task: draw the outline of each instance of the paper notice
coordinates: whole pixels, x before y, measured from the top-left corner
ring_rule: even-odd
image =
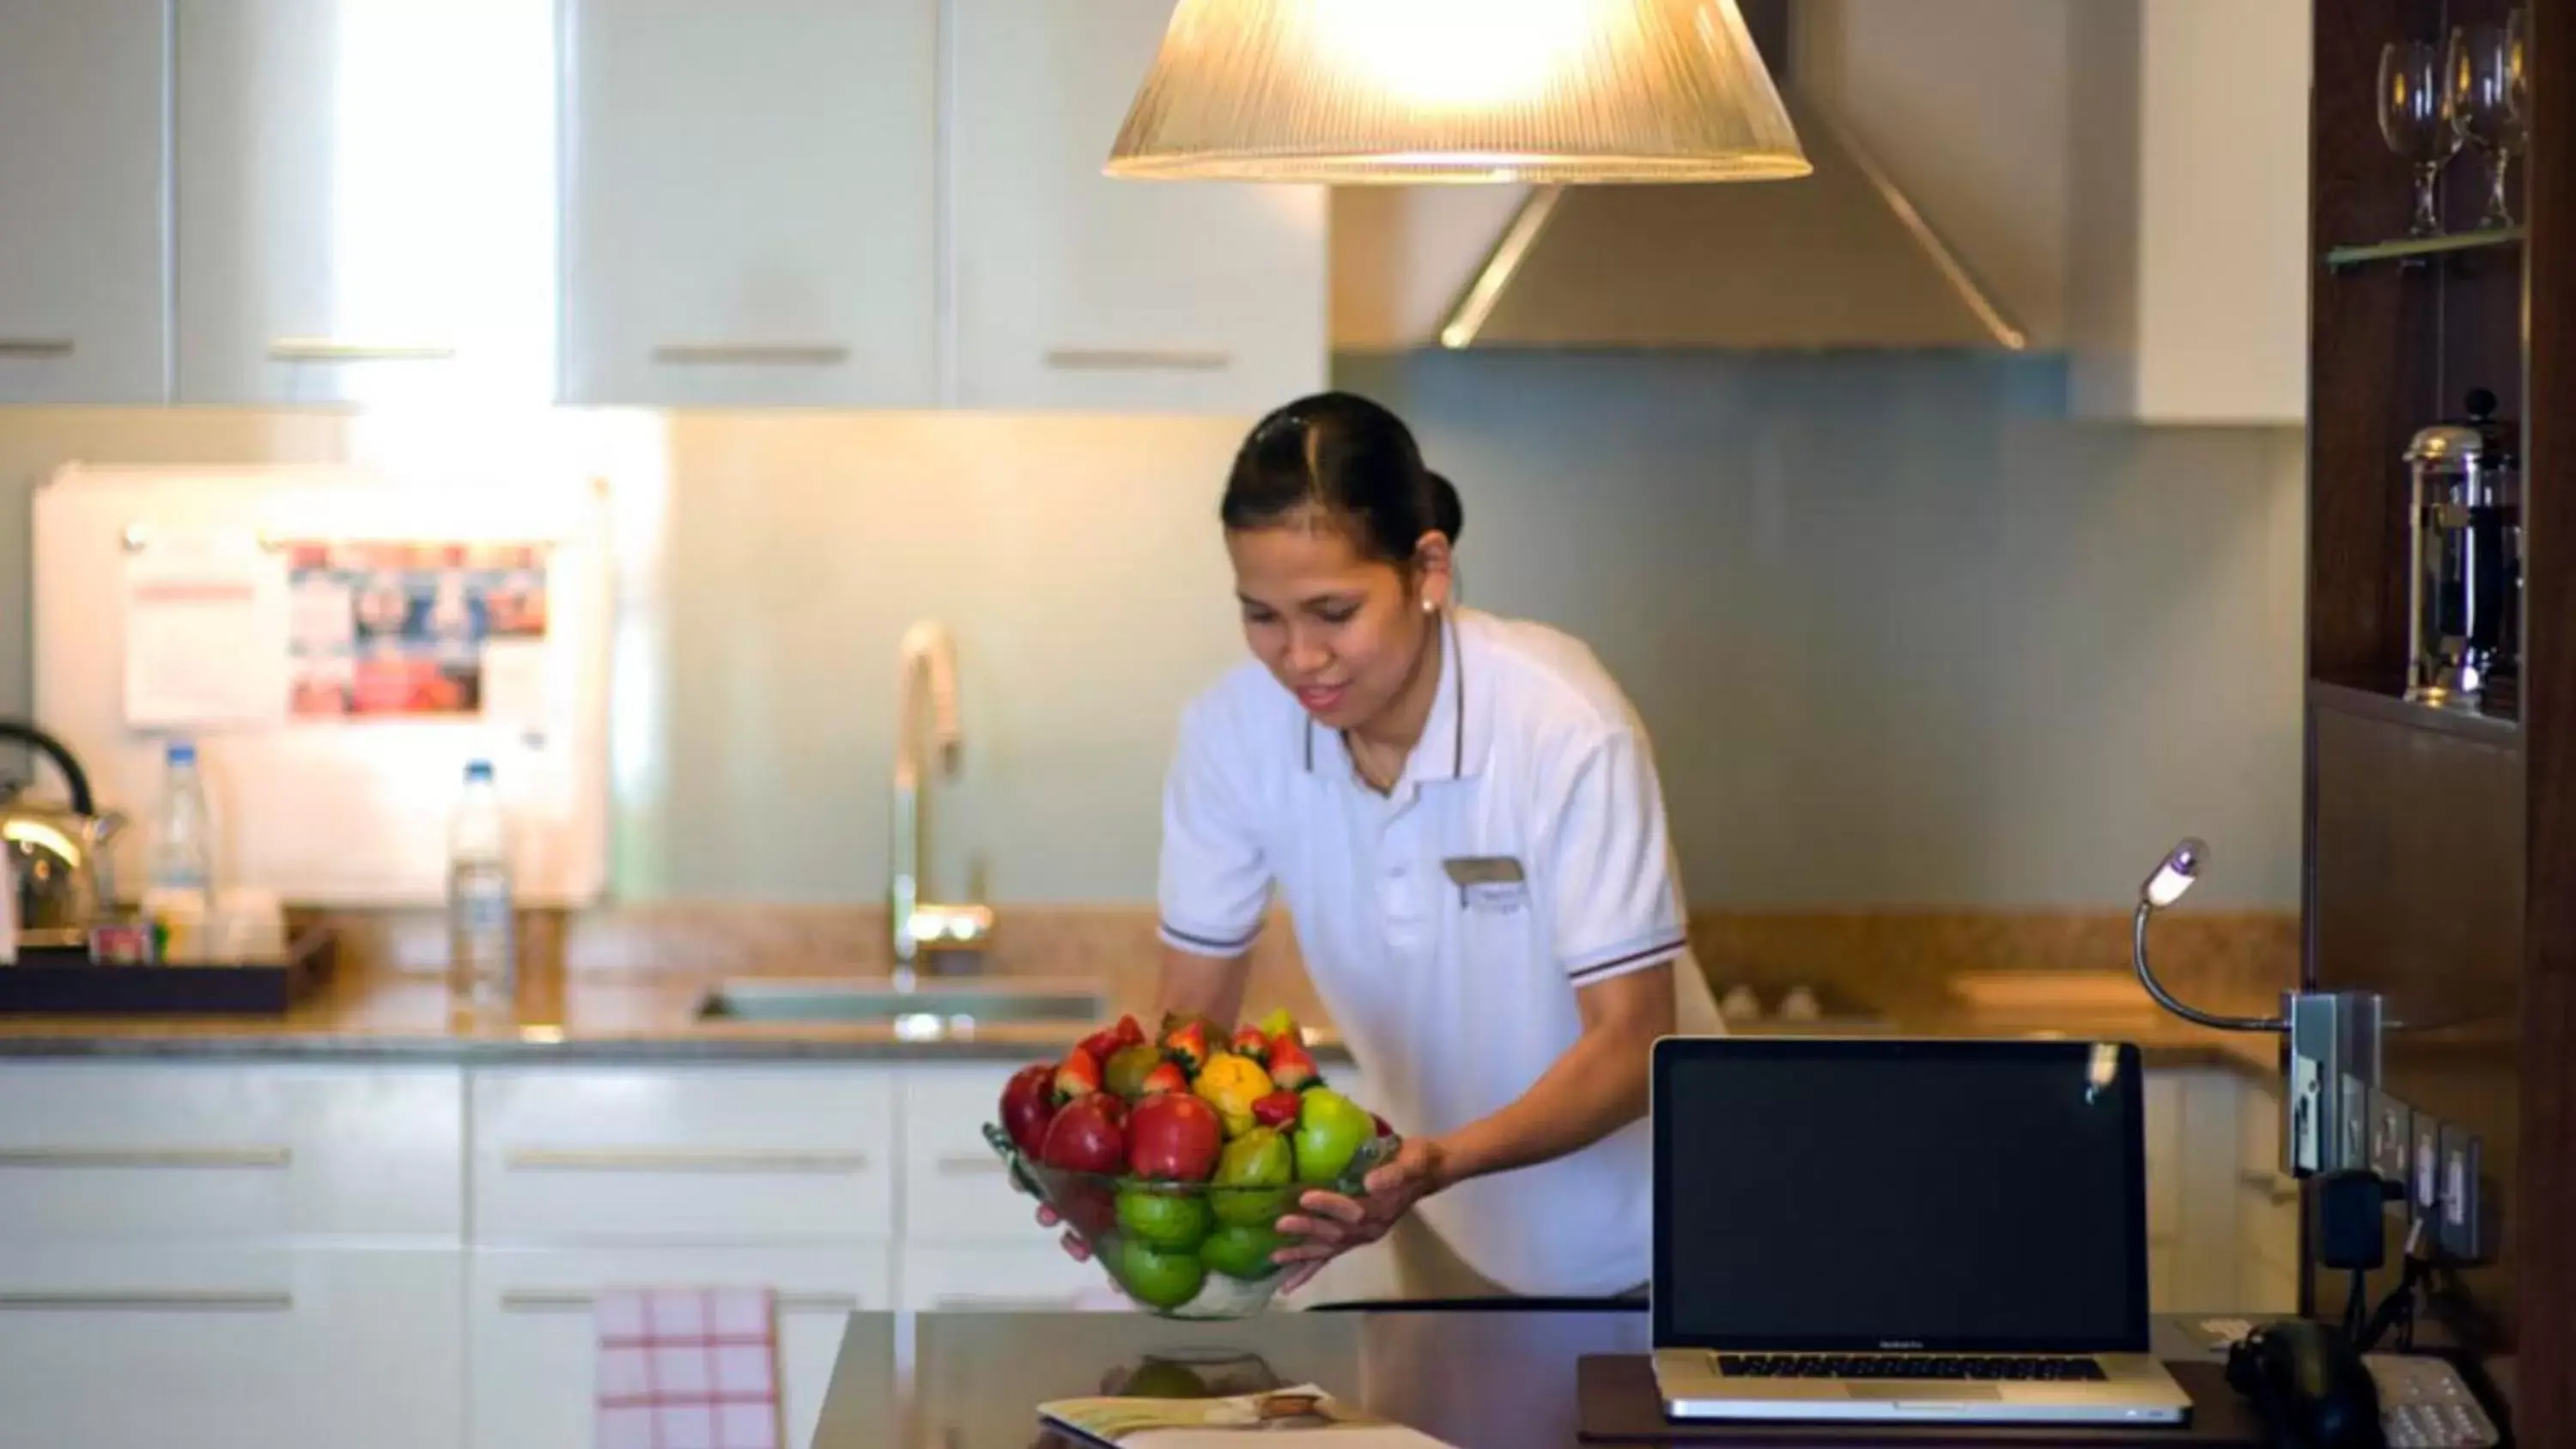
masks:
[[[128,725],[139,728],[261,724],[282,720],[286,701],[289,606],[284,561],[250,537],[227,535],[155,537],[126,558],[124,600],[124,714]]]

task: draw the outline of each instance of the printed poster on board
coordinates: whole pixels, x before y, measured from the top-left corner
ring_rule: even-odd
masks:
[[[290,716],[300,721],[475,718],[536,724],[544,718],[548,545],[536,543],[403,541],[288,541],[286,550],[292,615],[290,642]]]

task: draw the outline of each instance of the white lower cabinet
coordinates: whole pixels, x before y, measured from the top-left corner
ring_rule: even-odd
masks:
[[[162,1449],[278,1449],[365,1444],[371,1449],[456,1449],[464,1441],[464,1335],[461,1257],[453,1248],[261,1247],[200,1243],[17,1241],[0,1248],[0,1445],[12,1449]]]
[[[765,1287],[776,1293],[783,1444],[809,1444],[849,1313],[894,1307],[891,1244],[880,1241],[827,1247],[549,1248],[477,1248],[470,1255],[466,1336],[469,1346],[466,1442],[476,1449],[560,1449],[592,1443],[595,1336],[591,1308],[600,1290],[625,1287]]]

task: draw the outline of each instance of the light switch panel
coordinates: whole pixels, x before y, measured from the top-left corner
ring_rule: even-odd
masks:
[[[2323,1105],[2319,1065],[2313,1059],[2295,1056],[2290,1061],[2290,1089],[2287,1100],[2289,1119],[2287,1141],[2291,1175],[2303,1177],[2323,1171]]]

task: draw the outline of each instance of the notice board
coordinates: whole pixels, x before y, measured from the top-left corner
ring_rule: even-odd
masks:
[[[40,484],[33,499],[35,718],[79,757],[100,803],[134,819],[112,858],[118,895],[137,897],[169,740],[194,741],[216,819],[216,884],[272,890],[290,904],[430,905],[444,899],[448,822],[468,760],[489,759],[511,812],[519,895],[532,904],[581,904],[604,893],[608,832],[607,721],[614,579],[606,485],[586,478],[440,479],[337,466],[112,467],[68,464]]]

